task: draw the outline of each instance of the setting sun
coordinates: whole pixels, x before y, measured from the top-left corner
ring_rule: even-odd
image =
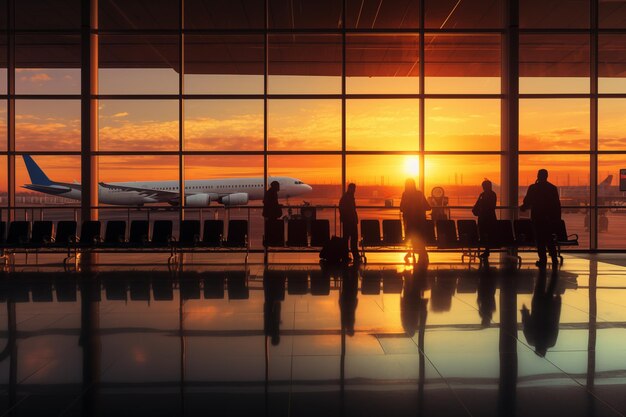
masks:
[[[416,157],[410,156],[412,157],[407,157],[405,158],[404,167],[404,173],[412,177],[415,177],[419,175],[419,159]]]

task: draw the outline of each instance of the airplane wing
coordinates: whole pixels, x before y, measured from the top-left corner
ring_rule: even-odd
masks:
[[[156,190],[144,188],[118,185],[113,185],[102,182],[98,183],[101,187],[113,190],[118,190],[130,192],[135,192],[142,196],[147,198],[151,198],[160,201],[170,201],[175,200],[179,198],[179,193],[174,191]]]

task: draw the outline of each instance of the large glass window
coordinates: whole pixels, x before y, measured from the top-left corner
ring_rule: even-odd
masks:
[[[346,126],[347,150],[384,151],[414,151],[419,149],[419,100],[415,99],[354,99],[348,101],[346,105]]]
[[[70,184],[80,180],[80,156],[70,155],[36,155],[32,157],[49,178],[54,181]],[[20,187],[20,191],[16,195],[16,204],[19,206],[48,205],[69,204],[77,204],[77,200],[71,200],[64,197],[51,195],[28,190],[22,191],[21,186],[33,183],[22,158],[18,156],[16,160],[15,183],[16,187]]]
[[[598,38],[598,88],[600,93],[626,93],[626,34],[600,34]]]
[[[519,103],[519,136],[520,150],[526,151],[561,150],[590,150],[589,134],[590,130],[589,119],[589,99],[522,99]]]
[[[98,16],[100,29],[107,30],[169,30],[178,28],[180,19],[179,2],[168,0],[136,0],[132,1],[120,0],[98,0],[99,7]]]
[[[7,92],[7,37],[0,33],[0,94],[6,94]]]
[[[80,100],[16,100],[15,107],[16,114],[15,119],[15,145],[17,151],[52,151],[63,152],[80,150],[81,125],[80,118]]]
[[[7,148],[7,102],[3,100],[0,103],[0,151],[5,151]]]
[[[520,28],[588,28],[590,23],[589,12],[590,14],[590,0],[524,0],[519,2],[519,22]]]
[[[177,94],[179,87],[179,56],[178,37],[166,35],[101,35],[99,50],[100,57],[99,82],[99,94]]]
[[[342,58],[341,37],[337,35],[324,35],[282,34],[269,36],[268,90],[270,94],[336,94],[341,92]]]
[[[100,100],[99,105],[99,143],[101,151],[169,151],[178,150],[179,142],[178,100]]]
[[[335,0],[318,0],[314,1],[304,0],[268,0],[268,15],[270,28],[291,29],[336,29],[341,27],[342,21],[342,3]]]
[[[185,94],[263,94],[264,88],[264,37],[259,35],[186,35],[185,40]]]
[[[500,147],[500,101],[489,99],[426,99],[425,122],[426,150],[433,151],[498,151]]]
[[[588,35],[555,34],[520,34],[519,68],[520,74],[519,87],[520,93],[589,93],[589,73],[590,69],[589,58],[590,41]]]
[[[249,0],[243,1],[221,0],[184,0],[185,10],[184,16],[185,18],[185,29],[262,29],[265,25],[264,10],[265,4],[265,0]]]
[[[425,28],[442,29],[493,28],[498,28],[502,26],[502,11],[504,2],[500,1],[486,0],[475,0],[468,2],[453,0],[425,0]]]
[[[341,150],[341,102],[337,100],[271,100],[268,104],[268,146],[270,150],[306,150]]]
[[[80,68],[81,60],[80,37],[76,35],[54,34],[29,34],[16,36],[15,43],[15,57],[16,63],[15,88],[16,94],[80,94],[81,83]]]
[[[626,150],[626,98],[616,98],[614,99],[600,99],[598,103],[598,149],[615,151]]]
[[[347,35],[346,46],[346,90],[348,94],[414,94],[419,92],[419,36],[411,34],[359,35]]]
[[[499,35],[489,34],[437,34],[435,35],[427,35],[425,41],[425,87],[427,93],[454,94],[467,94],[471,93],[498,94],[501,89],[500,81],[501,63],[501,43]]]
[[[185,100],[185,150],[192,151],[212,150],[219,151],[262,151],[264,141],[263,100]]]
[[[390,0],[382,2],[375,0],[346,0],[346,27],[360,29],[384,29],[395,28],[410,29],[419,27],[419,0]]]

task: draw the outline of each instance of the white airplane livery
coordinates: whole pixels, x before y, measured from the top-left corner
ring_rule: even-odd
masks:
[[[185,181],[185,202],[187,207],[206,207],[213,203],[218,203],[227,206],[245,205],[252,200],[262,200],[265,192],[263,176],[242,178],[191,180]],[[158,203],[166,203],[177,206],[180,202],[179,183],[176,179],[168,181],[144,181],[99,183],[99,202],[103,204],[118,205],[138,205]],[[64,183],[51,180],[37,164],[30,155],[22,155],[32,184],[25,184],[23,188],[35,191],[76,200],[81,200],[81,185],[77,183]],[[310,192],[312,187],[295,178],[287,177],[268,177],[268,184],[277,180],[280,184],[279,198],[285,198],[296,197]]]

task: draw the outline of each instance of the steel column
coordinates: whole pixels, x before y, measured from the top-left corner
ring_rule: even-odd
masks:
[[[500,178],[501,188],[500,205],[512,207],[505,211],[501,218],[506,219],[514,219],[517,215],[517,210],[513,208],[518,206],[519,160],[519,40],[519,7],[518,0],[507,0],[505,10],[505,31],[501,43],[501,56],[502,60],[501,67],[501,88],[503,96],[501,103],[501,171]]]
[[[597,209],[598,201],[598,99],[598,1],[591,1],[590,20],[590,25],[591,29],[590,36],[590,138],[590,185],[589,206],[590,204],[589,217],[590,247],[592,251],[598,249],[598,220],[599,210]]]
[[[82,0],[81,60],[81,221],[98,219],[97,207],[99,203],[98,158],[97,159],[98,143],[98,68],[99,64],[98,53],[98,0]]]
[[[7,92],[8,96],[7,105],[7,149],[8,153],[7,160],[7,196],[8,200],[7,205],[8,208],[6,221],[12,221],[14,217],[13,210],[15,206],[15,114],[15,70],[16,66],[15,55],[15,0],[8,0],[6,13],[8,22],[7,47]]]

